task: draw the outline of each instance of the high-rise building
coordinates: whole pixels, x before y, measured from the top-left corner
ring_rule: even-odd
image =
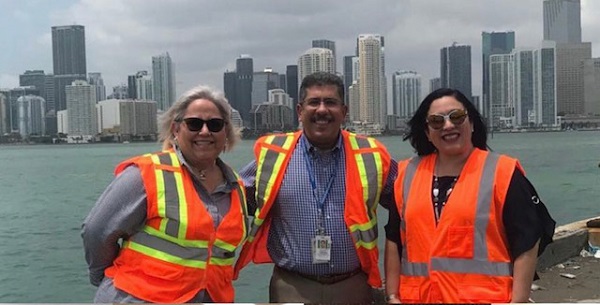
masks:
[[[543,3],[544,40],[551,40],[560,43],[582,43],[581,24],[581,5],[580,0],[545,0]]]
[[[137,74],[135,75],[128,75],[127,80],[127,98],[132,99],[136,99],[138,98],[137,93]]]
[[[600,58],[592,58],[584,60],[584,106],[585,114],[592,115],[600,115]]]
[[[490,110],[493,126],[501,128],[513,128],[515,125],[514,117],[515,103],[513,87],[514,81],[514,56],[511,54],[496,54],[489,57],[490,84],[489,97],[489,101],[491,106]]]
[[[482,114],[485,118],[489,117],[489,91],[490,89],[489,74],[490,56],[496,54],[509,54],[515,48],[515,34],[512,30],[507,32],[482,32],[482,91],[483,105]]]
[[[7,105],[7,101],[6,92],[4,91],[0,91],[0,134],[3,135],[9,132],[8,126],[8,120],[7,109],[8,109]]]
[[[98,117],[98,130],[103,134],[119,134],[122,140],[129,140],[133,137],[149,137],[149,139],[155,138],[157,131],[157,103],[154,101],[126,99],[122,100],[110,99],[98,103],[97,107]]]
[[[254,72],[252,86],[252,105],[256,105],[264,103],[268,101],[268,91],[272,89],[277,89],[281,88],[279,73],[275,72],[270,68],[266,68],[260,72]]]
[[[322,48],[310,48],[300,56],[298,60],[298,79],[300,83],[306,76],[316,72],[327,72],[335,74],[334,65],[334,60],[333,53],[330,49]]]
[[[556,77],[555,60],[555,43],[551,41],[544,41],[540,47],[534,48],[516,48],[509,54],[492,55],[490,68],[491,74],[490,81],[491,85],[490,96],[492,103],[493,123],[489,126],[510,128],[509,123],[512,127],[529,128],[557,128],[557,123],[555,77]]]
[[[359,104],[360,121],[373,125],[377,128],[384,129],[386,124],[387,108],[385,71],[384,50],[384,41],[382,36],[377,34],[360,34],[358,37],[358,58],[360,74],[358,83],[360,100]]]
[[[429,80],[429,93],[430,93],[438,89],[442,88],[441,82],[441,78],[440,77],[436,77]]]
[[[39,96],[45,99],[46,97],[46,90],[45,84],[46,76],[43,70],[26,70],[24,74],[19,75],[19,87],[29,86],[33,86],[39,90]]]
[[[91,85],[95,86],[96,94],[96,101],[101,101],[106,99],[106,89],[101,73],[97,72],[90,72],[88,75],[88,83]]]
[[[223,89],[225,97],[227,98],[232,108],[235,109],[234,105],[236,101],[236,89],[237,75],[235,71],[225,71],[223,77]]]
[[[157,100],[157,106],[159,110],[166,111],[175,101],[175,69],[170,56],[168,52],[167,53],[152,57],[153,97],[156,102]]]
[[[401,118],[411,118],[416,111],[421,101],[421,86],[422,76],[413,71],[397,71],[392,76],[393,109],[393,115],[398,116]]]
[[[34,86],[25,86],[14,88],[9,90],[4,93],[7,99],[5,106],[7,107],[5,111],[7,115],[7,127],[10,132],[19,132],[19,109],[18,98],[25,96],[40,96],[40,91]]]
[[[358,81],[359,73],[358,60],[358,56],[350,55],[352,56],[343,56],[343,77],[345,89],[346,94],[348,91],[350,86],[356,81]],[[349,96],[347,93],[345,96],[345,102],[348,106],[349,102]]]
[[[144,100],[154,100],[153,93],[153,82],[152,77],[148,75],[147,71],[141,71],[136,74],[136,90],[135,99]]]
[[[75,80],[87,80],[85,37],[85,30],[84,26],[76,25],[69,25],[67,26],[53,26],[52,29],[53,71],[55,84],[54,88],[55,92],[54,97],[54,106],[56,110],[63,110],[67,109],[65,87],[70,85]]]
[[[46,104],[46,111],[54,113],[54,117],[55,115],[55,108],[56,110],[55,103],[55,84],[54,75],[52,74],[46,74],[45,77],[45,90],[46,98],[45,96]],[[47,130],[48,132],[50,128],[47,124]],[[55,122],[54,125],[56,125]]]
[[[323,39],[319,39],[317,40],[313,40],[312,43],[312,47],[315,48],[324,48],[328,49],[332,51],[333,59],[333,70],[337,72],[337,66],[336,62],[337,62],[335,42],[330,40]]]
[[[26,138],[31,135],[35,135],[39,136],[46,135],[45,121],[45,101],[41,96],[28,95],[22,96],[17,99],[19,118],[19,132],[22,138]]]
[[[96,92],[94,86],[89,84],[85,81],[81,80],[77,80],[65,88],[67,100],[68,130],[69,137],[75,137],[80,136],[86,139],[92,138],[94,136],[98,133],[96,102]]]
[[[298,69],[298,65],[286,65],[286,91],[292,100],[292,109],[294,112],[299,101],[299,88]],[[293,115],[293,122],[294,126],[298,126],[298,117],[295,115]]]
[[[235,103],[231,105],[237,110],[238,110],[245,126],[251,128],[253,127],[253,115],[251,114],[252,104],[252,88],[254,71],[253,70],[253,59],[249,55],[243,54],[238,58],[236,60],[236,73],[237,77],[236,86]]]
[[[441,86],[444,87],[456,89],[463,93],[467,98],[471,99],[472,93],[472,82],[471,59],[471,46],[467,45],[459,45],[454,42],[452,46],[442,48],[440,61],[441,65],[440,73],[441,79]]]
[[[587,59],[591,58],[591,42],[583,42],[581,43],[556,43],[556,78],[557,102],[558,112],[560,115],[571,114],[584,114],[584,97],[583,62]]]

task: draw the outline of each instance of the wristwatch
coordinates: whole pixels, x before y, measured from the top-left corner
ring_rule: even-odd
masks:
[[[386,302],[390,302],[393,299],[397,299],[397,295],[393,293],[391,294],[386,295],[385,300]]]

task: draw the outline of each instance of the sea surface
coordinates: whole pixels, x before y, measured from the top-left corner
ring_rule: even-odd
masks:
[[[128,144],[45,145],[0,146],[0,303],[92,303],[95,288],[89,284],[80,234],[81,223],[113,176],[114,166],[122,160],[135,155],[159,150],[158,143],[132,143]],[[519,159],[550,212],[559,224],[600,215],[600,131],[576,131],[568,132],[494,134],[488,143],[494,151],[510,155]],[[244,269],[235,284],[237,302],[266,302],[268,298],[268,286],[272,265],[251,265]],[[223,155],[224,160],[237,170],[251,160],[253,141],[243,141],[231,152]],[[394,158],[403,159],[413,155],[412,147],[398,137],[381,137]],[[380,237],[384,236],[382,227],[387,222],[387,211],[379,209]]]

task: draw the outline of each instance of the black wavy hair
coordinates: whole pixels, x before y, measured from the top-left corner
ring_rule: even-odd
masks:
[[[436,148],[428,139],[426,133],[427,126],[426,119],[428,111],[433,101],[446,96],[451,96],[463,104],[467,111],[470,122],[473,124],[472,142],[474,146],[483,150],[488,150],[487,139],[487,130],[486,125],[481,115],[476,108],[463,93],[458,90],[450,88],[441,88],[430,93],[421,103],[419,107],[413,116],[408,122],[409,131],[403,138],[403,140],[409,140],[411,145],[419,156],[427,155],[435,152]]]
[[[319,71],[305,76],[301,83],[299,95],[299,103],[302,103],[306,97],[308,88],[315,86],[322,86],[331,85],[337,87],[337,92],[340,98],[342,103],[344,103],[344,96],[345,94],[344,89],[344,85],[343,81],[340,77],[335,74]]]

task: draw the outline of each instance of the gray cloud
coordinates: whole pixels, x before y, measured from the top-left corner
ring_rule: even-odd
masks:
[[[310,47],[312,39],[328,39],[336,41],[339,71],[342,56],[353,54],[357,36],[362,33],[376,33],[386,36],[386,67],[388,76],[395,71],[410,69],[421,73],[426,81],[439,75],[439,50],[455,41],[472,46],[474,90],[477,95],[480,91],[481,57],[481,31],[516,31],[517,46],[537,46],[542,40],[542,1],[526,0],[375,0],[365,1],[353,0],[341,1],[325,0],[281,1],[263,0],[252,1],[234,0],[211,1],[197,0],[80,0],[66,9],[51,12],[50,19],[53,25],[78,23],[86,26],[86,39],[88,58],[88,70],[102,72],[108,86],[125,83],[127,75],[143,70],[151,70],[151,57],[168,51],[176,65],[178,93],[196,84],[202,83],[221,88],[223,71],[234,69],[235,59],[241,54],[250,54],[254,59],[255,71],[270,67],[279,72],[284,72],[286,65],[296,63],[298,56]],[[600,24],[595,16],[600,15],[600,1],[582,0],[582,20],[584,39],[594,42],[594,55],[598,57]],[[48,46],[50,28],[39,30],[38,40]]]

